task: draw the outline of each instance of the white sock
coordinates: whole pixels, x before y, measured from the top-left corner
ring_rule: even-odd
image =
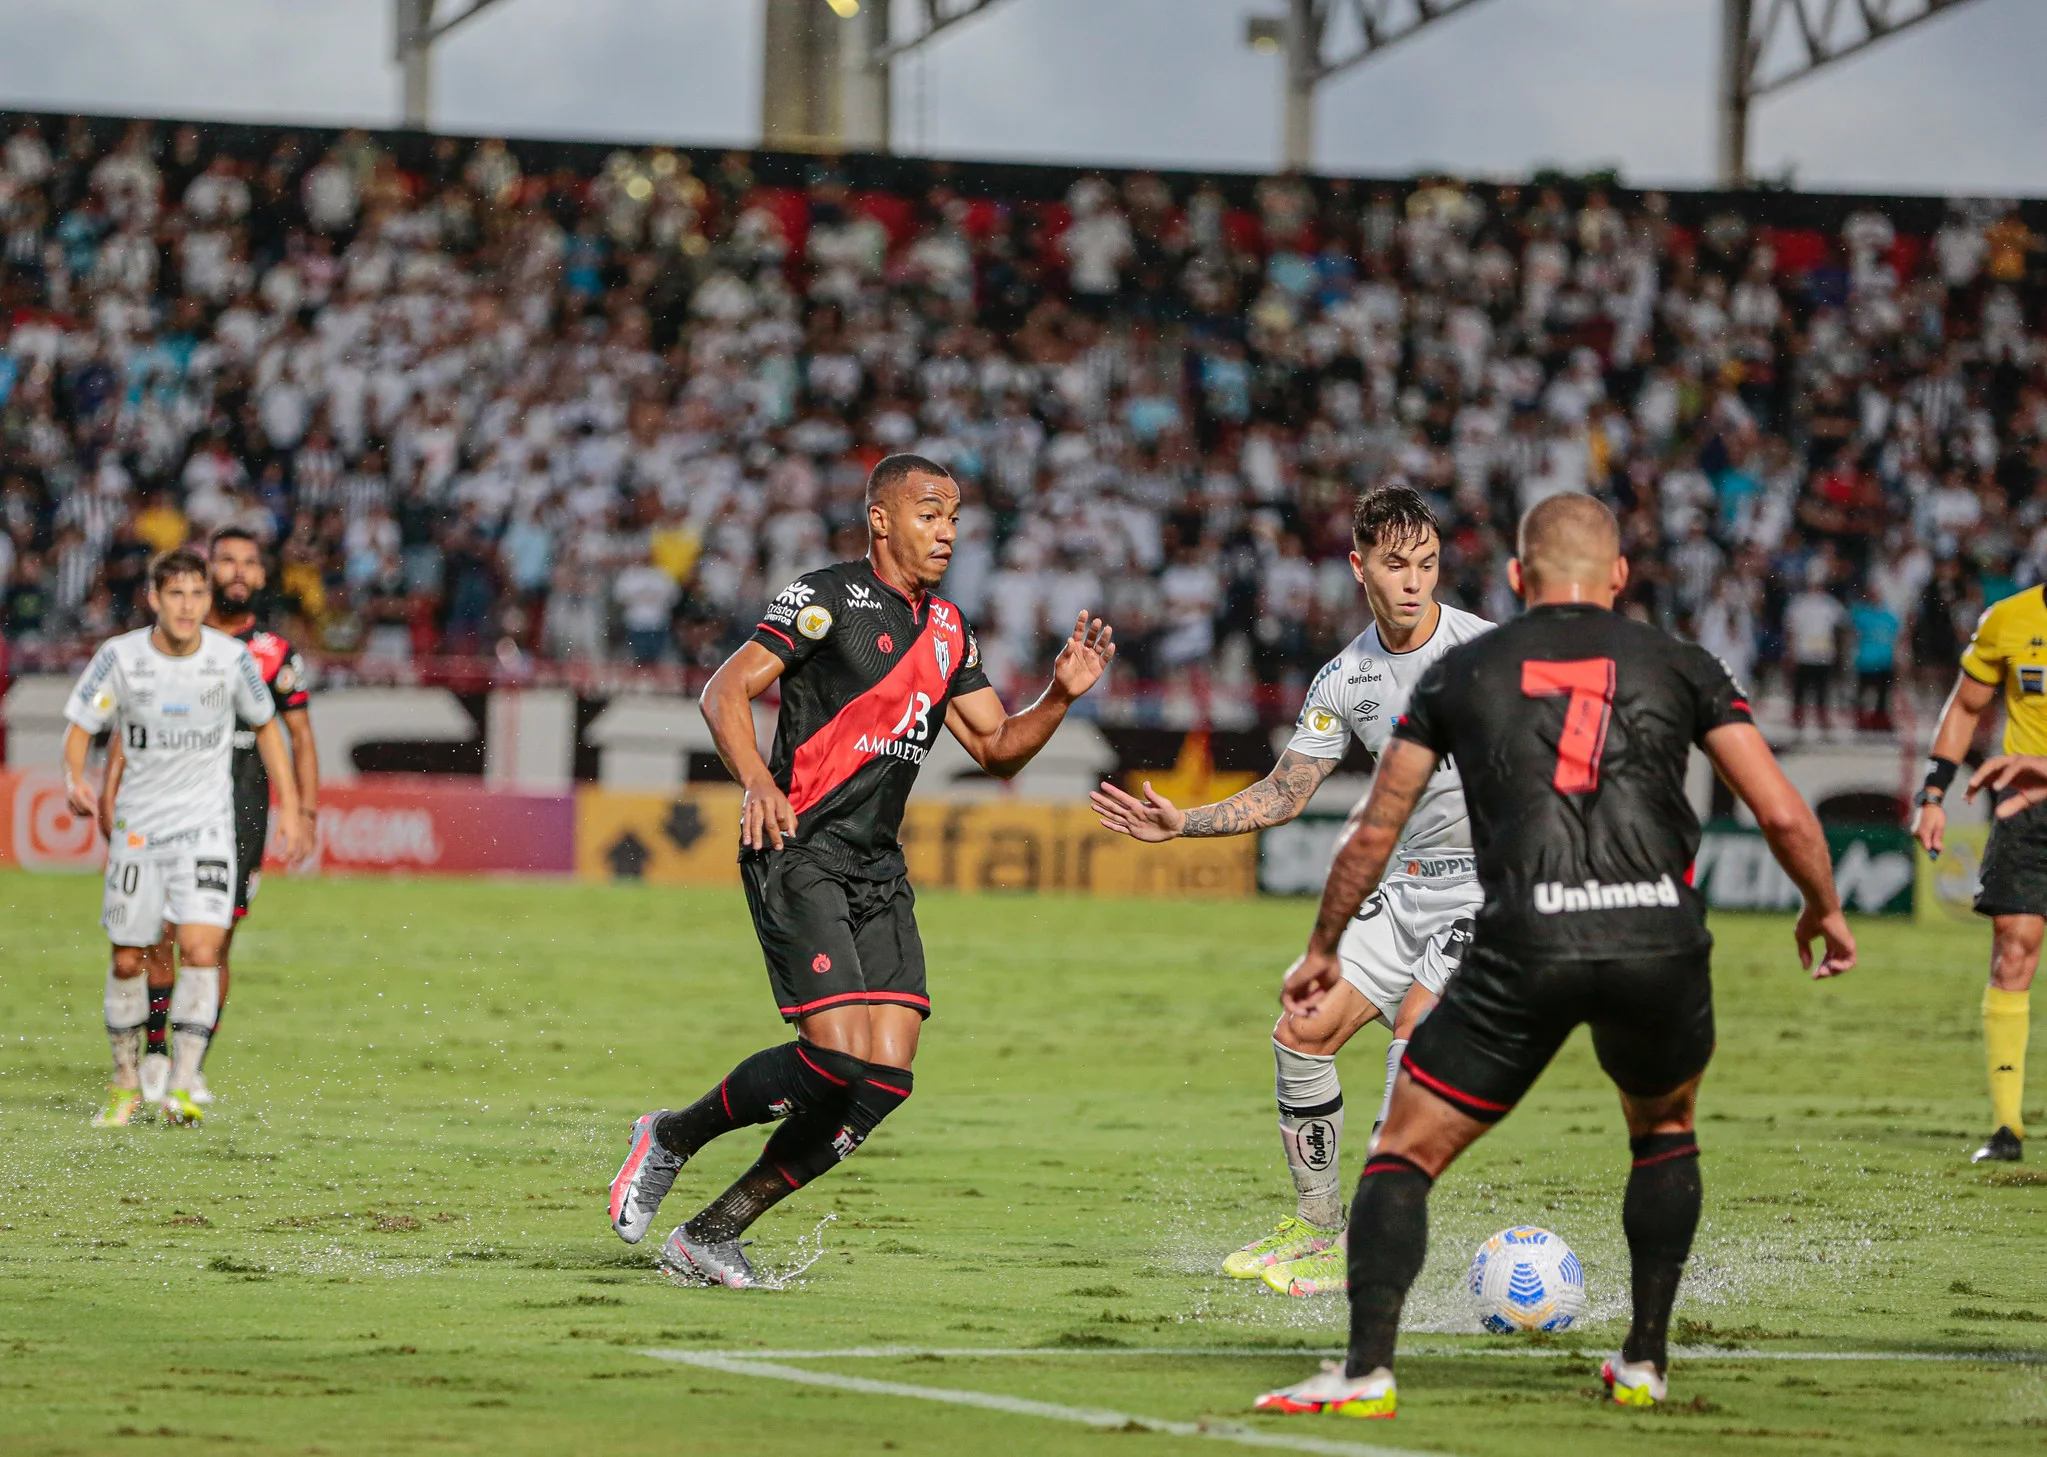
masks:
[[[219,1008],[219,967],[180,967],[172,999],[173,1063],[172,1090],[189,1090],[198,1072]]]
[[[1405,1038],[1395,1038],[1390,1042],[1386,1058],[1386,1078],[1382,1100],[1372,1131],[1372,1145],[1367,1154],[1376,1149],[1377,1137],[1387,1118],[1396,1080],[1400,1070],[1402,1058],[1409,1041]]]
[[[1289,1048],[1274,1038],[1279,1125],[1284,1153],[1297,1191],[1299,1218],[1321,1229],[1336,1228],[1345,1222],[1341,1191],[1340,1146],[1343,1121],[1342,1090],[1334,1056],[1311,1055]]]
[[[141,975],[125,978],[117,976],[110,965],[103,997],[104,1018],[113,1058],[115,1086],[129,1088],[138,1087],[141,1034],[149,1012],[146,979]]]

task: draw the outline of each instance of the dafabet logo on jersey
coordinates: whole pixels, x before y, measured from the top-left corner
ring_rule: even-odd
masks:
[[[822,640],[833,626],[833,614],[823,606],[811,605],[798,612],[795,625],[802,635],[813,640]]]

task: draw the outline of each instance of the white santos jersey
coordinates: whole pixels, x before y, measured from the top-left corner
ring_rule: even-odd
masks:
[[[153,646],[151,629],[140,629],[108,640],[97,651],[66,703],[65,718],[91,734],[114,722],[122,738],[126,762],[115,805],[115,854],[169,846],[205,828],[233,823],[232,738],[236,715],[255,727],[269,722],[274,714],[273,699],[249,650],[236,638],[202,626],[199,649],[184,657],[170,657]]]
[[[1310,687],[1288,749],[1318,759],[1342,758],[1352,734],[1375,759],[1382,752],[1394,725],[1407,706],[1411,692],[1425,671],[1451,648],[1491,630],[1492,622],[1448,605],[1441,605],[1437,626],[1428,641],[1401,654],[1383,649],[1375,621],[1320,671]],[[1470,852],[1472,841],[1462,789],[1455,767],[1446,759],[1431,778],[1408,821],[1396,857],[1449,852]]]

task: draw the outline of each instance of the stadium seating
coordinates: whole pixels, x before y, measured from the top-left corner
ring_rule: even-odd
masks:
[[[1888,674],[1944,681],[1982,604],[2046,576],[2042,221],[2031,207],[1921,199],[1642,193],[1583,179],[1512,185],[1159,175],[11,115],[0,122],[0,571],[11,660],[55,670],[139,616],[138,581],[151,552],[237,522],[275,547],[275,612],[330,671],[370,680],[453,673],[518,681],[577,672],[701,681],[788,577],[861,548],[863,473],[884,452],[911,448],[952,465],[969,501],[948,589],[977,623],[998,682],[1037,674],[1082,606],[1110,617],[1131,666],[1114,691],[1164,718],[1290,714],[1307,675],[1363,622],[1346,559],[1348,506],[1358,488],[1400,479],[1432,494],[1446,523],[1446,593],[1483,614],[1510,612],[1504,570],[1515,515],[1548,492],[1596,490],[1621,512],[1634,575],[1627,608],[1706,641],[1741,674],[1814,697],[1858,681],[1862,726],[1886,728]]]

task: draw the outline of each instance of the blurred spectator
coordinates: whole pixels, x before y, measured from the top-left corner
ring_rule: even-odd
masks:
[[[1840,652],[1840,637],[1846,613],[1837,597],[1828,589],[1826,568],[1817,560],[1808,568],[1807,585],[1785,606],[1784,617],[1788,659],[1792,667],[1793,726],[1802,732],[1806,726],[1808,709],[1814,710],[1821,734],[1831,732],[1830,700]]]
[[[1854,637],[1853,665],[1856,674],[1855,707],[1856,728],[1886,732],[1893,728],[1890,702],[1895,680],[1897,646],[1903,624],[1872,584],[1864,588],[1858,601],[1849,609],[1849,621]]]

